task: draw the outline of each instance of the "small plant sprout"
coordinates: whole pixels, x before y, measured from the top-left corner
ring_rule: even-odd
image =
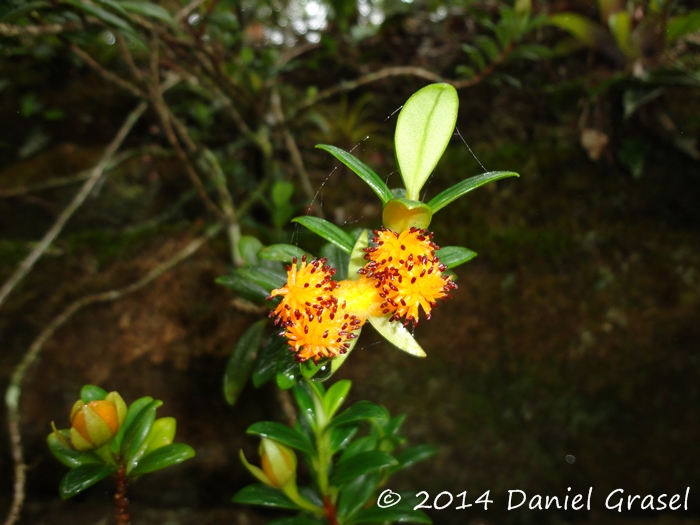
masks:
[[[475,257],[476,252],[457,246],[438,247],[428,229],[435,213],[473,189],[490,182],[519,175],[511,171],[494,171],[471,177],[445,190],[426,202],[420,200],[423,187],[437,165],[455,130],[459,103],[456,90],[449,84],[431,84],[412,95],[398,114],[395,138],[396,159],[405,188],[392,191],[374,171],[348,152],[331,145],[316,146],[330,153],[366,182],[383,203],[382,226],[374,231],[359,230],[349,233],[322,218],[307,216],[292,219],[328,241],[318,258],[311,257],[297,246],[280,244],[260,248],[255,255],[257,260],[218,280],[248,299],[258,300],[263,297],[275,303],[270,315],[281,329],[279,335],[293,354],[292,361],[278,353],[279,345],[275,338],[270,339],[257,361],[257,349],[262,341],[262,329],[253,349],[234,350],[231,362],[247,362],[247,373],[237,373],[235,381],[245,381],[252,371],[255,383],[262,384],[276,372],[278,386],[290,389],[302,376],[324,381],[337,370],[354,347],[365,323],[369,323],[386,339],[401,350],[419,357],[427,355],[406,327],[418,324],[421,316],[430,319],[438,300],[445,301],[456,286],[453,274],[446,271]],[[225,390],[241,388],[225,379]],[[244,359],[240,354],[248,352],[250,359]],[[281,262],[287,263],[286,271],[279,266]],[[294,361],[302,365],[294,369]]]
[[[54,431],[46,437],[49,449],[60,462],[71,469],[60,482],[59,493],[63,499],[68,499],[108,476],[114,477],[116,481],[115,508],[118,525],[129,524],[128,503],[126,492],[127,482],[141,476],[182,462],[194,456],[194,451],[189,445],[173,442],[176,430],[176,421],[173,417],[156,418],[156,409],[163,403],[148,396],[136,400],[128,408],[120,395],[116,392],[108,393],[101,388],[93,385],[86,385],[81,389],[80,398],[74,405],[70,415],[71,429],[58,430],[52,422]]]

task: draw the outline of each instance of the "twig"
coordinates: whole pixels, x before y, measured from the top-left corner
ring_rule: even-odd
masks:
[[[27,36],[37,36],[57,34],[62,32],[83,29],[83,25],[77,23],[55,24],[50,24],[39,26],[21,26],[4,23],[0,23],[0,36],[8,37]]]
[[[89,178],[92,169],[80,172],[76,175],[69,177],[58,177],[40,182],[31,186],[22,186],[0,190],[0,198],[16,197],[30,193],[47,190],[80,182]],[[123,152],[112,159],[106,166],[104,171],[107,172],[123,162],[134,156],[149,153],[163,156],[167,156],[171,153],[157,146],[151,146],[143,148],[137,148]]]
[[[175,20],[180,21],[187,18],[192,12],[206,2],[208,0],[194,0],[189,4],[181,9],[175,16]]]
[[[8,428],[15,475],[14,489],[12,505],[4,525],[13,525],[18,520],[25,498],[26,472],[27,466],[24,461],[20,425],[21,416],[19,406],[23,380],[28,370],[37,359],[44,345],[54,334],[61,327],[77,312],[84,307],[92,304],[113,301],[135,292],[147,285],[190,256],[221,230],[222,224],[218,223],[210,227],[204,235],[190,242],[173,257],[155,267],[142,278],[125,287],[86,296],[73,302],[46,326],[32,343],[22,360],[14,369],[5,395],[5,399],[8,415]]]
[[[104,68],[88,54],[76,45],[71,43],[69,47],[73,53],[80,57],[84,62],[106,80],[115,84],[131,93],[138,98],[145,99],[147,98],[146,94],[136,86]]]
[[[120,146],[136,122],[147,108],[146,102],[141,102],[127,117],[113,140],[107,148],[101,159],[90,172],[90,176],[76,195],[73,200],[64,210],[49,230],[31,253],[24,259],[15,272],[0,290],[0,307],[15,287],[31,270],[37,261],[60,233],[66,223],[77,209],[82,205],[102,175],[109,161]]]
[[[314,190],[304,165],[301,153],[294,138],[286,125],[281,125],[286,147],[287,147],[292,161],[299,176],[303,190],[310,202],[314,199]],[[270,94],[271,108],[273,114],[278,123],[284,122],[284,115],[281,104],[281,97],[277,88],[273,87]]]

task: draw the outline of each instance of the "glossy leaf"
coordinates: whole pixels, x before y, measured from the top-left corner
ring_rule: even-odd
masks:
[[[242,267],[237,270],[237,274],[270,292],[274,289],[283,287],[286,282],[286,274],[282,274],[269,268],[261,267]]]
[[[338,460],[339,465],[347,461],[357,454],[377,449],[378,449],[379,438],[373,434],[368,436],[364,436],[357,439],[350,443],[343,452]]]
[[[387,410],[383,407],[367,401],[359,401],[331,420],[329,424],[328,428],[332,428],[349,423],[373,419],[384,420],[390,418]]]
[[[432,84],[423,88],[412,95],[402,109],[398,117],[395,136],[395,151],[397,160],[406,189],[406,197],[411,200],[420,200],[420,192],[446,148],[455,128],[459,102],[455,88],[448,84]]]
[[[249,485],[240,490],[232,499],[233,503],[258,505],[268,507],[272,507],[299,510],[302,510],[294,503],[281,491],[267,485],[261,484]]]
[[[181,443],[171,443],[171,444],[161,447],[146,455],[138,461],[137,465],[130,473],[131,476],[137,476],[156,471],[174,465],[181,463],[195,456],[195,451],[191,446]]]
[[[519,177],[518,173],[506,171],[496,171],[494,172],[489,172],[469,178],[453,186],[442,192],[428,202],[428,206],[432,209],[433,214],[458,198],[475,189],[483,185],[493,181],[509,177]]]
[[[321,218],[310,216],[303,216],[292,219],[292,222],[297,222],[332,243],[335,244],[347,253],[350,253],[355,242],[352,236],[333,224]]]
[[[330,479],[331,484],[337,486],[348,482],[360,476],[386,468],[397,464],[397,460],[387,453],[379,450],[371,450],[354,455],[351,460],[338,464],[333,474]]]
[[[619,11],[609,16],[608,23],[610,30],[613,35],[618,46],[629,59],[633,58],[638,54],[631,40],[631,19],[629,13],[626,11]]]
[[[399,349],[417,357],[426,357],[426,354],[420,345],[415,340],[411,333],[398,321],[390,321],[391,315],[380,317],[369,316],[368,320],[373,327],[388,341]]]
[[[264,327],[268,321],[264,319],[255,323],[247,329],[237,342],[231,355],[227,363],[224,375],[223,386],[224,397],[229,405],[234,405],[249,378],[262,340]]]
[[[303,434],[296,430],[277,422],[262,421],[249,426],[246,432],[252,435],[256,435],[272,439],[282,444],[298,450],[305,453],[313,454],[314,450],[313,446]]]
[[[109,465],[90,464],[76,467],[68,472],[61,480],[59,487],[59,493],[62,499],[65,500],[76,495],[91,486],[110,475],[116,473],[116,467]]]
[[[410,507],[399,507],[398,505],[393,507],[383,508],[377,506],[373,506],[367,509],[363,509],[356,513],[349,521],[345,522],[345,525],[352,525],[370,523],[411,523],[431,525],[432,521],[426,514],[420,511],[414,510]]]
[[[218,284],[228,287],[242,297],[252,300],[266,299],[269,295],[271,290],[257,284],[242,276],[237,273],[219,277],[214,281]]]
[[[355,425],[342,425],[344,426],[339,426],[333,429],[331,433],[330,444],[331,453],[334,454],[339,451],[344,449],[348,446],[352,439],[359,429],[359,426]]]
[[[568,32],[585,45],[592,48],[598,47],[604,30],[601,26],[582,15],[570,12],[563,12],[549,16],[548,23],[564,30]]]
[[[469,261],[477,256],[476,252],[463,247],[453,246],[446,246],[435,252],[435,255],[439,258],[439,262],[446,265],[449,268],[453,268]]]
[[[340,407],[341,407],[347,396],[352,385],[351,380],[340,380],[333,384],[328,390],[323,401],[324,409],[327,417],[332,418]]]
[[[299,365],[295,358],[295,353],[286,349],[285,351],[281,352],[277,363],[276,382],[279,388],[283,390],[287,390],[293,387],[302,377]]]
[[[84,385],[81,390],[80,395],[81,400],[86,404],[92,401],[100,400],[104,400],[108,394],[107,391],[95,385]]]
[[[435,455],[438,451],[437,447],[430,445],[419,445],[406,449],[395,456],[398,462],[399,463],[388,470],[392,473],[408,468],[419,462],[427,459]]]
[[[337,510],[338,516],[341,522],[345,522],[346,519],[362,508],[373,494],[379,484],[379,475],[376,471],[358,477],[345,485],[340,493]]]
[[[64,465],[70,468],[75,468],[82,465],[97,464],[104,464],[104,461],[92,451],[80,452],[68,445],[69,441],[69,432],[66,430],[58,430],[61,436],[60,440],[53,432],[47,436],[47,443],[50,450],[57,459]]]
[[[674,18],[669,21],[666,26],[666,37],[670,40],[675,40],[684,36],[700,30],[700,10],[694,10],[685,15]]]
[[[121,428],[113,440],[110,444],[110,451],[115,454],[119,453],[121,449],[121,445],[125,434],[131,427],[135,419],[145,407],[153,401],[153,398],[149,396],[145,396],[134,401],[128,408],[126,416]]]
[[[366,183],[367,183],[384,204],[393,198],[391,191],[381,178],[370,168],[350,153],[334,146],[320,144],[315,147],[326,151],[334,156],[360,177]]]
[[[261,249],[258,253],[259,257],[267,260],[282,261],[290,264],[295,256],[299,261],[305,255],[309,256],[306,252],[297,246],[286,244],[275,244]]]
[[[369,230],[363,230],[358,237],[352,249],[350,256],[347,273],[350,280],[355,281],[359,279],[360,275],[358,271],[363,268],[367,261],[364,257],[366,253],[364,250],[369,246]]]
[[[282,352],[288,352],[288,345],[285,338],[277,336],[272,336],[262,350],[259,357],[255,362],[252,377],[253,385],[258,388],[274,377],[277,371],[278,361]]]
[[[121,1],[120,4],[125,9],[136,14],[160,20],[169,24],[174,24],[175,22],[169,12],[158,4],[147,1]]]
[[[292,390],[294,397],[299,409],[299,412],[311,429],[316,429],[316,412],[314,403],[310,393],[308,392],[303,383],[298,383]]]
[[[127,473],[131,472],[143,455],[147,446],[146,442],[154,422],[156,414],[156,408],[163,404],[160,400],[155,400],[150,403],[138,414],[130,428],[125,434],[121,449],[126,459],[127,467]]]
[[[258,253],[263,247],[262,242],[256,237],[248,235],[243,235],[238,244],[238,248],[244,264],[247,266],[254,266],[258,264]]]

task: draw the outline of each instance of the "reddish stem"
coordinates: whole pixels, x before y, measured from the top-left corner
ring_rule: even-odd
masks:
[[[128,510],[129,501],[127,497],[127,491],[126,466],[120,466],[116,476],[116,490],[114,498],[116,521],[117,519],[117,525],[130,525],[130,517]]]
[[[333,503],[327,495],[324,499],[324,508],[326,512],[326,518],[328,519],[329,525],[339,525],[339,523],[336,514],[336,509]]]

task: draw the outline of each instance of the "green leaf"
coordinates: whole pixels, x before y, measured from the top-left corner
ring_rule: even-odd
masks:
[[[275,244],[264,248],[258,252],[258,256],[263,259],[291,263],[295,256],[299,261],[304,256],[309,254],[297,246],[286,244]]]
[[[406,196],[409,200],[420,200],[420,191],[430,175],[446,148],[455,128],[459,102],[455,88],[448,84],[433,84],[423,88],[412,95],[406,103],[398,116],[395,138],[395,151],[402,178],[407,191]]]
[[[355,425],[342,425],[344,426],[339,426],[333,429],[331,433],[330,444],[331,453],[334,454],[339,451],[345,449],[359,429],[359,426]]]
[[[138,476],[159,470],[174,465],[181,463],[195,456],[195,451],[191,446],[181,443],[173,443],[168,445],[161,447],[143,457],[138,463],[136,467],[131,471],[130,476]]]
[[[371,508],[361,510],[354,515],[350,521],[345,522],[345,525],[352,525],[368,523],[413,523],[431,525],[432,521],[425,513],[407,508],[400,508],[397,506],[393,507],[383,508],[376,506],[369,507]]]
[[[269,268],[261,267],[252,268],[250,267],[242,267],[237,270],[237,272],[240,276],[269,291],[268,294],[274,289],[283,287],[286,282],[286,274],[282,274]]]
[[[330,242],[335,244],[345,252],[350,253],[354,243],[354,239],[347,233],[333,224],[321,218],[310,216],[303,216],[292,219],[292,222],[297,222]]]
[[[328,390],[323,401],[324,409],[328,418],[332,418],[344,402],[353,383],[349,380],[340,380],[331,386]]]
[[[153,18],[160,20],[169,24],[174,24],[175,22],[170,13],[166,9],[155,3],[148,1],[121,1],[120,4],[125,9],[136,14]]]
[[[78,0],[62,0],[63,2],[83,11],[88,14],[94,16],[106,24],[123,30],[133,34],[133,30],[129,24],[122,19],[106,10],[91,4],[85,3]]]
[[[509,177],[519,177],[518,173],[507,171],[494,171],[475,176],[462,181],[442,192],[428,202],[428,206],[432,209],[433,214],[458,198],[478,187],[493,181]]]
[[[396,455],[396,457],[398,464],[390,468],[388,472],[393,473],[408,468],[419,462],[434,456],[438,451],[437,447],[430,445],[419,445],[407,449]]]
[[[130,15],[124,7],[118,3],[112,0],[97,0],[95,1],[128,21],[133,23],[133,20]]]
[[[266,324],[267,320],[263,319],[250,326],[237,342],[231,354],[227,363],[224,375],[223,386],[224,397],[229,405],[234,405],[247,381],[251,373],[263,335],[263,331]]]
[[[289,352],[287,341],[284,337],[272,336],[262,350],[259,357],[255,362],[252,377],[253,385],[258,388],[274,377],[277,370],[277,364],[280,357],[280,352]]]
[[[380,199],[384,205],[393,198],[391,191],[381,178],[370,168],[350,153],[334,146],[320,144],[315,147],[326,151],[334,156],[360,177],[375,193]]]
[[[330,479],[330,483],[335,486],[341,485],[358,477],[397,464],[397,460],[387,453],[379,450],[371,450],[354,455],[350,461],[339,463]]]
[[[288,181],[276,181],[273,185],[271,192],[271,196],[273,203],[278,207],[288,203],[293,195],[295,189],[294,184]]]
[[[131,427],[135,419],[146,406],[153,401],[153,398],[149,396],[145,396],[134,401],[129,407],[123,423],[117,434],[110,444],[110,451],[115,454],[120,453],[122,442],[125,434]]]
[[[93,385],[84,385],[81,390],[80,397],[83,402],[87,404],[92,401],[100,400],[104,400],[109,392],[97,386]]]
[[[417,357],[425,357],[426,354],[420,345],[415,340],[410,332],[402,325],[400,321],[390,321],[391,315],[380,317],[369,316],[368,320],[373,327],[388,341],[399,349]]]
[[[240,254],[246,266],[254,266],[258,264],[258,253],[263,247],[262,241],[253,236],[245,235],[240,238],[238,245]]]
[[[669,21],[666,26],[666,36],[669,41],[675,40],[684,36],[700,30],[700,10],[695,10],[685,15],[674,18]]]
[[[228,287],[238,294],[240,296],[252,300],[266,299],[270,294],[271,289],[267,289],[245,278],[237,273],[219,277],[214,281],[218,284]]]
[[[299,408],[299,412],[306,421],[311,429],[316,429],[316,414],[314,402],[304,383],[297,383],[292,390],[296,402]]]
[[[338,517],[343,524],[345,520],[361,509],[373,494],[379,484],[379,473],[372,472],[367,474],[360,476],[345,485],[340,493],[337,510]]]
[[[475,39],[476,44],[490,61],[494,61],[497,57],[500,51],[498,46],[494,40],[487,36],[477,36]]]
[[[379,438],[375,435],[371,435],[367,436],[364,436],[357,439],[347,446],[341,455],[337,463],[339,465],[349,460],[354,456],[358,454],[372,450],[378,449]]]
[[[613,35],[618,46],[628,58],[635,58],[638,54],[638,50],[634,46],[631,39],[631,21],[629,13],[626,11],[620,11],[610,15],[608,19],[608,25]]]
[[[157,407],[161,406],[163,402],[155,400],[150,403],[137,415],[129,429],[125,434],[121,450],[126,459],[128,475],[145,452],[147,445],[146,441],[155,420],[156,412]]]
[[[92,451],[80,452],[67,445],[70,441],[70,435],[68,430],[59,430],[62,439],[59,439],[53,432],[47,436],[47,444],[50,450],[57,459],[64,465],[72,469],[82,465],[95,464],[104,464],[104,461]]]
[[[249,426],[246,432],[252,435],[256,435],[272,439],[282,444],[308,454],[314,454],[314,450],[313,446],[306,437],[300,432],[280,423],[274,422],[262,421]]]
[[[483,70],[486,66],[486,62],[480,50],[475,47],[470,45],[464,44],[461,48],[470,58],[479,71]]]
[[[59,491],[60,495],[63,500],[69,499],[108,476],[116,472],[116,467],[108,465],[89,464],[79,466],[68,472],[62,479],[59,485]]]
[[[245,487],[235,494],[232,500],[235,503],[256,505],[297,510],[302,510],[279,490],[263,484],[254,484]]]
[[[611,40],[606,32],[600,25],[581,15],[570,12],[564,12],[549,16],[547,22],[568,32],[585,45],[592,48],[596,48],[600,47],[601,43],[606,40]]]
[[[469,261],[477,256],[476,252],[463,247],[453,246],[446,246],[435,252],[435,255],[439,258],[439,262],[446,265],[449,268],[453,268]]]
[[[384,407],[375,404],[368,401],[359,401],[331,420],[327,428],[330,429],[346,424],[373,419],[384,420],[389,419],[389,415],[387,411]]]
[[[293,387],[302,377],[302,375],[299,364],[296,360],[294,352],[288,350],[281,353],[277,362],[276,381],[279,388],[283,390],[287,390]]]

